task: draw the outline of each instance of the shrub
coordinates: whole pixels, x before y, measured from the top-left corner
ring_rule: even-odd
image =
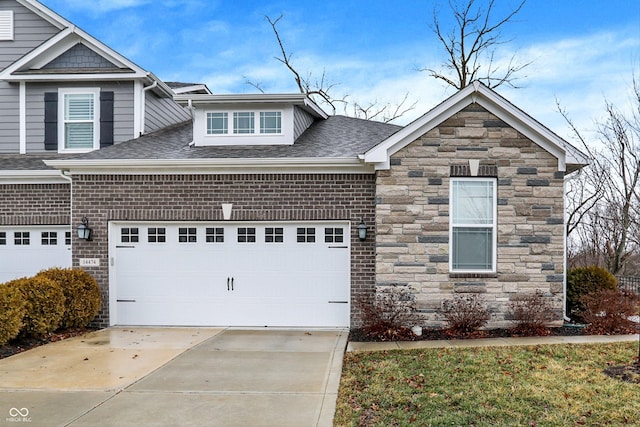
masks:
[[[485,326],[490,319],[490,313],[483,298],[476,294],[458,294],[452,299],[448,299],[443,301],[439,314],[444,320],[447,326],[448,331],[455,335],[467,335]]]
[[[582,296],[605,289],[615,290],[617,287],[617,279],[609,272],[603,268],[595,266],[576,268],[568,271],[567,276],[567,314],[573,315],[586,309],[580,300]]]
[[[46,278],[54,281],[60,285],[64,293],[65,299],[65,309],[60,328],[81,327],[87,326],[98,314],[101,306],[101,293],[98,285],[95,279],[88,273],[82,269],[62,268],[51,268],[40,272],[37,276]]]
[[[360,308],[363,318],[362,332],[370,338],[384,341],[415,338],[410,328],[419,324],[422,320],[416,308],[414,296],[410,288],[396,285],[391,285],[373,294],[357,297],[356,304]]]
[[[535,293],[525,294],[515,296],[509,303],[507,314],[510,319],[514,321],[515,325],[512,330],[515,334],[522,335],[546,335],[550,332],[546,325],[556,319],[556,315],[551,298],[548,297],[541,291],[537,289]]]
[[[16,288],[0,284],[0,345],[3,345],[13,338],[17,337],[22,327],[26,309],[26,304],[21,294]]]
[[[585,308],[580,314],[583,319],[590,324],[585,328],[589,333],[604,334],[614,334],[637,333],[637,325],[628,318],[637,315],[636,308],[639,298],[635,293],[627,290],[615,290],[605,289],[582,296],[581,302]]]
[[[14,280],[6,283],[5,286],[12,287],[19,292],[26,305],[25,315],[23,319],[23,327],[20,333],[29,336],[41,336],[54,331],[58,328],[62,319],[64,312],[65,297],[61,287],[55,282],[43,277],[32,277]]]

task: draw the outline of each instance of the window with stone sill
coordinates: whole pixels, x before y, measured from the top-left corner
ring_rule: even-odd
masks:
[[[450,219],[450,272],[455,273],[496,273],[496,240],[497,184],[494,178],[451,178],[450,193],[451,212]]]

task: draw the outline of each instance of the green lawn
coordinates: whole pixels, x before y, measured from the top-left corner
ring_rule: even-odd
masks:
[[[638,353],[638,343],[621,343],[596,345],[549,345],[545,346],[415,350],[360,353],[347,353],[345,357],[334,425],[339,426],[600,426],[640,426],[640,384],[632,384],[610,378],[601,372],[610,365],[624,365],[633,362]]]

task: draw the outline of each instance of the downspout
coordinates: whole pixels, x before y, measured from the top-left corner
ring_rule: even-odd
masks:
[[[146,104],[146,92],[153,89],[157,87],[158,83],[155,79],[152,84],[148,86],[142,88],[142,92],[141,107],[140,105],[141,110],[139,128],[139,136],[143,136],[145,128]]]
[[[188,106],[187,106],[191,114],[192,122],[192,129],[194,129],[193,133],[193,137],[192,141],[187,145],[192,148],[195,144],[195,107],[193,107],[193,103],[191,98],[188,101]]]

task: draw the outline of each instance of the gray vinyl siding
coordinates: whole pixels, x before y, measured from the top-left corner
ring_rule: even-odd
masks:
[[[19,95],[19,88],[17,84],[10,84],[0,80],[0,153],[4,154],[9,153],[19,153],[19,111],[18,107]]]
[[[58,57],[43,67],[43,69],[55,69],[78,68],[99,69],[118,68],[118,67],[106,59],[90,49],[81,43],[78,43]]]
[[[170,98],[160,98],[149,91],[146,95],[145,118],[145,133],[152,132],[167,126],[183,122],[192,119],[189,110],[177,104]]]
[[[294,140],[298,140],[296,139],[313,123],[314,119],[311,115],[302,109],[296,106],[294,109]]]
[[[14,14],[14,41],[0,41],[0,70],[5,68],[59,32],[58,29],[32,12],[28,9],[14,1],[6,0],[0,0],[0,10],[13,10]]]
[[[82,83],[57,84],[47,83],[37,83],[27,84],[27,153],[45,152],[44,145],[44,92],[57,92],[58,88],[77,87],[98,87],[103,91],[114,91],[114,143],[119,143],[132,139],[134,135],[134,99],[132,82],[107,82],[92,84],[88,82]]]

